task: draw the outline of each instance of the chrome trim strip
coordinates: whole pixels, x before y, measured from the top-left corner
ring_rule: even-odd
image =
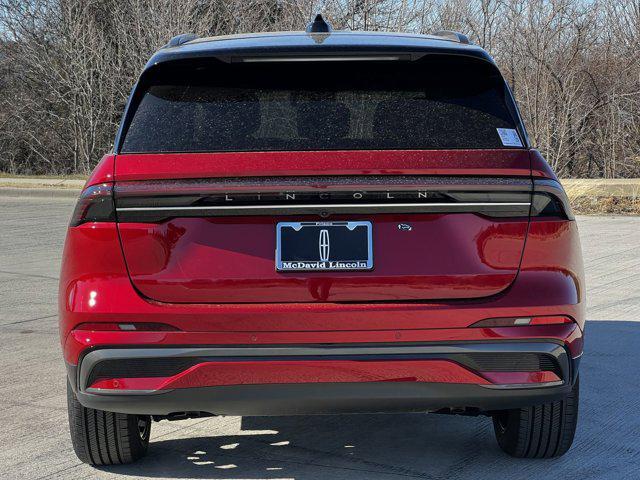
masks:
[[[317,204],[295,205],[264,205],[200,206],[134,207],[121,207],[115,210],[120,211],[196,211],[222,211],[245,210],[254,209],[258,210],[271,209],[314,209],[314,208],[326,210],[335,209],[351,209],[355,208],[360,209],[410,207],[431,207],[440,208],[463,207],[472,207],[515,206],[530,207],[531,202],[475,202],[455,203],[378,203],[356,204]]]
[[[565,382],[561,380],[557,381],[537,383],[513,384],[501,384],[487,385],[485,384],[479,385],[484,388],[498,390],[525,389],[540,388],[560,386],[565,384]]]
[[[117,390],[97,388],[86,388],[85,391],[87,393],[99,395],[119,395],[123,394],[130,395],[150,395],[166,393],[174,390],[172,389],[160,390],[156,389],[142,390],[127,389]]]

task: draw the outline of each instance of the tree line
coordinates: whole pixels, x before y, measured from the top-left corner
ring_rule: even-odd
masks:
[[[0,0],[0,171],[16,174],[86,174],[110,148],[129,92],[148,58],[175,34],[190,32],[205,36],[264,31],[301,30],[320,7],[335,29],[401,31],[426,33],[444,29],[462,31],[493,55],[516,96],[533,144],[539,149],[562,177],[640,177],[640,0],[328,0],[323,2],[302,0],[7,0]]]

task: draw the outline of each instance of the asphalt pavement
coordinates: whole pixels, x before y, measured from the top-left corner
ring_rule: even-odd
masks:
[[[57,330],[56,296],[61,254],[67,222],[74,204],[73,198],[22,195],[13,197],[0,193],[0,417],[0,479],[88,478],[221,479],[395,479],[406,478],[445,479],[640,479],[640,217],[579,217],[585,259],[588,291],[588,318],[586,352],[581,367],[581,409],[576,441],[567,455],[555,460],[520,460],[506,457],[495,444],[490,419],[420,414],[274,417],[224,417],[153,424],[148,457],[133,465],[96,469],[80,463],[74,455],[68,433],[64,370]]]

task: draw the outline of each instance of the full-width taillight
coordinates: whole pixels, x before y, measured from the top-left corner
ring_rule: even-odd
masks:
[[[572,323],[574,321],[570,318],[565,316],[536,316],[532,317],[523,317],[501,318],[493,318],[482,320],[471,325],[473,327],[482,327],[486,328],[499,327],[524,326],[548,325]]]
[[[88,187],[82,193],[77,203],[70,222],[70,226],[77,226],[89,222],[111,222],[115,221],[115,210],[113,196],[113,188],[112,184],[105,183]]]

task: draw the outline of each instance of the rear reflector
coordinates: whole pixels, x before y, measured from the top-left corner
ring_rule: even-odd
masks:
[[[113,198],[113,185],[105,183],[88,187],[81,194],[71,218],[70,226],[74,227],[89,222],[111,222],[115,221],[115,208]]]
[[[574,321],[571,318],[563,316],[537,316],[535,317],[500,318],[495,318],[482,320],[471,325],[471,327],[482,327],[486,328],[497,327],[526,326],[561,324],[571,323]]]
[[[515,385],[540,384],[562,382],[562,380],[556,373],[548,371],[540,371],[538,372],[480,372],[481,375],[492,383],[498,385]]]
[[[75,330],[92,331],[179,331],[179,329],[171,325],[160,323],[141,322],[135,323],[119,323],[96,322],[92,323],[83,323],[77,326]]]
[[[567,317],[561,316],[540,316],[538,317],[532,317],[531,320],[530,325],[540,325],[561,324],[572,323],[573,321],[572,319]]]

